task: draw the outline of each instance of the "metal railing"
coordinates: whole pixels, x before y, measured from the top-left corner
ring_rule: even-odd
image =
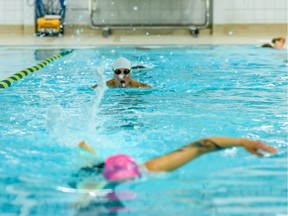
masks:
[[[197,36],[199,33],[199,29],[208,28],[210,20],[210,0],[144,0],[116,0],[112,1],[102,0],[89,0],[90,27],[94,29],[103,29],[103,36],[109,36],[112,29],[181,29],[185,28],[190,30],[192,35]]]

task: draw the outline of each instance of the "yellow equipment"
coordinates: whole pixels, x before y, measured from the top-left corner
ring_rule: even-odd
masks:
[[[46,16],[38,18],[37,21],[37,33],[60,33],[61,29],[61,17],[57,15],[46,15]]]

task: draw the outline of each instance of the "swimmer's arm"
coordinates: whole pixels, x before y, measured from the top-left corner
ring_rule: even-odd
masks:
[[[238,138],[220,137],[210,137],[212,138],[201,139],[191,143],[175,151],[160,157],[152,159],[144,164],[148,170],[153,172],[162,171],[171,171],[176,169],[192,160],[205,153],[221,150],[227,148],[236,146],[236,147],[240,146],[244,148],[251,153],[260,156],[264,155],[258,151],[261,150],[270,153],[276,153],[277,151],[275,148],[262,142],[245,139]]]
[[[115,84],[114,79],[112,79],[107,81],[106,80],[106,85],[109,86],[115,86]],[[98,84],[96,84],[91,87],[93,88],[97,88],[98,86]]]

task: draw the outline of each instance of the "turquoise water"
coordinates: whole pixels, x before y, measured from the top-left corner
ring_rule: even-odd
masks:
[[[79,140],[87,140],[103,158],[115,153],[123,153],[131,155],[140,163],[173,150],[196,139],[211,136],[230,136],[260,139],[278,148],[279,153],[273,156],[267,155],[263,158],[254,157],[241,149],[234,149],[205,155],[172,173],[162,173],[118,186],[115,192],[120,194],[126,192],[133,194],[133,198],[122,197],[122,202],[125,207],[118,215],[272,215],[288,214],[287,209],[287,51],[266,49],[250,46],[192,46],[188,47],[105,47],[90,49],[77,49],[71,54],[58,59],[42,69],[13,84],[12,87],[0,91],[1,108],[0,123],[0,172],[0,215],[83,215],[72,207],[80,195],[81,191],[69,190],[69,183],[80,166],[84,164],[85,155],[76,148]],[[152,85],[154,89],[101,89],[94,90],[89,87],[100,82],[101,78],[111,79],[111,64],[118,56],[124,56],[131,60],[134,65],[147,65],[148,69],[132,71],[134,79]],[[7,61],[6,52],[12,54],[13,50],[3,47],[0,50],[0,59],[6,71],[19,67],[17,59],[25,66],[13,72],[17,72],[55,54],[55,50],[27,48],[24,52],[15,50],[14,61]],[[102,202],[100,198],[95,197],[94,202]]]

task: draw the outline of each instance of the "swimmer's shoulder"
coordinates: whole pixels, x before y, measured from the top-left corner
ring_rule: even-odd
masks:
[[[106,84],[107,86],[111,87],[115,87],[115,83],[114,79],[111,79],[107,81]]]
[[[153,87],[147,84],[135,81],[136,80],[131,80],[130,85],[134,87],[143,88],[153,88]]]
[[[114,79],[112,79],[107,81],[106,80],[106,85],[109,87],[115,87],[115,83]],[[93,88],[97,88],[98,86],[98,84],[97,84],[93,86],[91,87]]]

